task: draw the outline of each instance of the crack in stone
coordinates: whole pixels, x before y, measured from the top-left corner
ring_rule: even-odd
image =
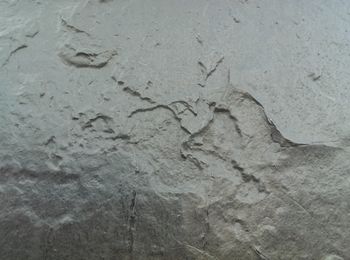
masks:
[[[134,250],[135,235],[136,217],[136,200],[137,194],[135,190],[132,193],[132,197],[129,209],[130,209],[130,211],[128,223],[129,228],[128,229],[129,236],[128,240],[129,240],[128,252],[132,255],[132,254]]]

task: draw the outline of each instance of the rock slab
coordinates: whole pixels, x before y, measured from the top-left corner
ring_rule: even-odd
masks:
[[[150,259],[321,260],[350,260],[350,163],[349,134],[350,130],[349,83],[349,3],[345,1],[241,0],[230,1],[168,0],[73,0],[50,1],[36,0],[0,0],[0,259],[8,260],[69,259],[85,260],[92,259]]]

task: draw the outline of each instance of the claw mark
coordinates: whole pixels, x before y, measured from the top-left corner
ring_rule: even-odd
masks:
[[[181,157],[187,160],[187,159],[193,163],[199,170],[203,170],[205,168],[202,166],[209,166],[204,162],[199,160],[191,154],[186,154],[182,152],[184,151],[180,151]]]
[[[56,143],[55,139],[57,138],[54,136],[52,136],[43,144],[47,146],[48,145],[52,143]]]
[[[233,17],[234,22],[236,23],[240,23],[240,20],[235,17]]]
[[[209,71],[209,73],[207,73],[206,78],[206,80],[215,72],[219,65],[223,62],[224,58],[224,56],[218,60],[215,65],[214,68]]]
[[[181,242],[175,239],[175,241],[181,245],[185,246],[187,250],[195,255],[195,256],[200,257],[199,259],[217,260],[219,259],[212,255],[211,255],[207,252],[194,246],[190,245],[186,243]],[[180,247],[175,247],[171,249],[182,248]]]
[[[38,30],[34,32],[27,33],[25,36],[29,38],[34,38],[39,32],[39,30]]]
[[[316,81],[320,79],[321,77],[321,75],[317,75],[314,73],[312,73],[308,75],[313,81]]]
[[[245,181],[249,181],[250,179],[245,178],[244,174],[243,176],[244,172],[244,168],[243,168],[239,165],[237,161],[232,159],[231,162],[233,166],[233,168],[239,171],[242,175],[243,180]]]
[[[84,31],[79,29],[76,27],[69,24],[68,23],[68,22],[61,17],[61,23],[64,27],[73,32],[87,34],[85,35],[90,36],[90,34]]]
[[[221,113],[227,113],[232,120],[233,120],[235,127],[235,129],[239,136],[242,137],[242,131],[239,126],[238,123],[238,119],[234,116],[232,115],[231,111],[227,108],[219,107],[215,107],[214,112]]]
[[[152,104],[153,104],[157,103],[150,98],[148,97],[143,97],[140,92],[137,91],[132,89],[129,87],[124,87],[123,90],[124,91],[128,93],[133,96],[139,97],[140,99],[148,102]]]
[[[226,160],[222,156],[214,151],[206,150],[204,150],[200,148],[192,146],[195,137],[199,136],[209,129],[213,122],[214,122],[216,112],[217,113],[227,113],[230,119],[232,119],[234,123],[236,131],[241,138],[242,136],[242,132],[238,124],[238,122],[237,118],[232,115],[229,109],[221,106],[216,106],[216,104],[212,103],[210,104],[209,104],[211,108],[213,113],[212,116],[204,126],[197,131],[191,134],[187,140],[182,143],[182,148],[185,150],[199,150],[205,153],[208,153],[213,155],[223,160]],[[192,158],[195,158],[190,154],[185,155],[182,153],[183,158],[187,159],[188,157],[193,162]],[[202,170],[202,164],[200,164],[201,167],[198,167],[198,163],[194,161],[195,165]],[[191,155],[192,157],[189,156]],[[243,167],[242,170],[243,172]]]
[[[259,179],[252,174],[246,173],[243,167],[240,166],[236,160],[232,159],[231,162],[233,168],[239,171],[244,182],[253,182],[256,186],[258,191],[261,192],[269,193],[266,188],[265,184]]]
[[[103,120],[104,122],[104,123],[108,124],[109,122],[113,120],[112,118],[103,114],[99,113],[95,116],[96,117],[90,119],[85,123],[81,126],[82,130],[85,130],[87,128],[93,127],[92,123],[98,120],[99,119]]]
[[[200,68],[201,73],[204,75],[204,83],[198,83],[199,86],[204,87],[205,87],[206,83],[208,79],[217,69],[219,65],[223,62],[224,58],[224,56],[223,56],[216,62],[214,67],[208,71],[208,68],[202,63],[204,62],[198,61],[198,64]]]
[[[298,207],[303,211],[312,219],[316,222],[318,223],[318,222],[308,210],[301,204],[295,199],[294,198],[284,191],[280,189],[280,192],[291,201],[292,201],[292,204],[296,205]]]
[[[131,138],[130,135],[126,134],[118,134],[118,135],[110,137],[106,137],[106,139],[110,139],[114,141],[118,139],[125,140],[129,140]]]
[[[29,47],[25,44],[23,44],[21,45],[15,49],[11,51],[8,57],[2,65],[1,67],[3,67],[8,64],[8,63],[13,55],[20,50]]]
[[[203,41],[200,36],[201,35],[197,34],[196,37],[197,42],[201,45],[203,45]]]
[[[199,64],[202,73],[207,75],[207,69],[205,65],[200,61],[198,61],[198,66]]]
[[[180,114],[184,112],[186,110],[190,111],[194,116],[197,116],[197,113],[194,111],[192,106],[186,102],[181,100],[176,100],[178,101],[174,101],[169,104],[169,106],[172,105],[174,105],[178,103],[181,104],[187,108],[183,111],[178,114]]]
[[[172,102],[167,105],[162,104],[158,104],[154,106],[146,108],[140,108],[132,111],[128,116],[130,118],[134,116],[135,114],[144,112],[153,111],[160,108],[165,109],[171,112],[173,115],[176,121],[178,121],[182,130],[184,130],[187,134],[191,134],[191,133],[187,128],[182,125],[181,121],[182,119],[177,115],[182,113],[186,110],[189,110],[193,115],[197,116],[197,114],[193,109],[191,105],[186,102],[181,100],[177,100]],[[155,101],[148,97],[144,97],[137,91],[133,90],[126,86],[123,90],[133,96],[135,96],[152,104],[153,104],[157,103]],[[170,106],[178,103],[183,105],[187,108],[186,109],[178,113],[175,112],[174,109]]]
[[[128,222],[129,227],[129,231],[128,229],[129,235],[129,245],[128,249],[129,253],[131,253],[133,252],[134,242],[134,235],[136,220],[136,196],[137,194],[135,190],[134,190],[132,194],[132,197],[130,207],[129,224]]]
[[[261,252],[261,251],[258,247],[254,246],[252,246],[252,248],[255,253],[258,257],[259,260],[268,260],[271,258],[269,258]]]
[[[172,112],[176,114],[175,112],[170,106],[178,104],[182,104],[186,109],[178,113],[178,114],[182,114],[183,112],[187,110],[191,112],[193,115],[197,116],[197,113],[194,111],[192,106],[185,101],[181,100],[177,100],[172,102],[167,105],[159,105],[161,106],[165,106],[172,110]],[[142,100],[144,100],[152,104],[156,104],[157,102],[148,97],[145,97],[139,92],[130,88],[131,87],[126,87],[122,89],[127,93],[131,95],[139,98]],[[124,82],[123,83],[124,85]],[[130,115],[129,116],[130,118]]]
[[[209,243],[207,239],[207,237],[209,233],[211,228],[210,229],[210,224],[209,215],[210,217],[209,210],[209,206],[208,204],[205,212],[206,216],[205,217],[205,232],[203,238],[203,245],[202,249],[203,247],[204,251]]]
[[[137,109],[131,112],[128,116],[130,118],[134,116],[136,114],[151,111],[153,111],[157,109],[165,109],[171,112],[173,115],[176,121],[178,121],[180,124],[181,129],[183,129],[186,133],[191,134],[191,132],[181,124],[181,118],[176,114],[174,110],[167,105],[164,105],[160,104],[155,106],[147,108],[143,108]]]

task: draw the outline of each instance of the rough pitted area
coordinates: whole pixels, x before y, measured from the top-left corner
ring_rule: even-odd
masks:
[[[298,260],[350,260],[350,142],[348,70],[350,64],[348,31],[350,1],[207,0],[59,0],[2,0],[0,7],[0,260],[96,259],[135,260],[171,259]]]

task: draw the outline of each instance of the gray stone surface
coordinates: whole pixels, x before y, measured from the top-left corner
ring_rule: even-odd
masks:
[[[350,2],[321,0],[211,0],[0,0],[0,259],[8,260],[67,259],[154,259],[320,260],[350,259],[350,130],[349,49]]]

